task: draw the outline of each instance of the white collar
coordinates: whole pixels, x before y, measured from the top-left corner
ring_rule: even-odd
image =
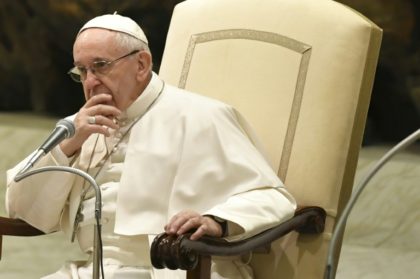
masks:
[[[127,108],[125,112],[123,112],[119,118],[119,120],[131,122],[132,121],[139,116],[144,114],[146,111],[159,95],[163,89],[164,83],[158,76],[156,73],[152,72],[152,77],[149,83],[144,90],[136,100]]]

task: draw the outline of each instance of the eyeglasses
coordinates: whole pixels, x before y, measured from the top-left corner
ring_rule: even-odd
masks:
[[[110,61],[102,60],[98,61],[94,61],[90,67],[88,67],[76,66],[69,70],[68,73],[72,79],[76,82],[83,82],[87,77],[87,72],[90,70],[92,74],[99,75],[106,75],[111,69],[113,65],[113,64],[120,60],[130,56],[140,51],[141,50],[135,50],[114,60]]]

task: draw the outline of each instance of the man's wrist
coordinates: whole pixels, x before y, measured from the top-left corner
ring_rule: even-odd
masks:
[[[228,227],[227,220],[223,219],[213,215],[203,215],[210,218],[217,223],[221,227],[222,233],[221,237],[223,237],[227,236],[228,232]]]

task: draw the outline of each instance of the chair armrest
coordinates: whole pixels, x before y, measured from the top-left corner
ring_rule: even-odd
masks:
[[[150,253],[152,264],[155,268],[161,269],[164,268],[189,270],[193,269],[197,266],[200,256],[230,256],[243,254],[264,247],[279,238],[294,230],[300,233],[307,234],[317,234],[323,232],[325,223],[326,215],[325,210],[319,207],[312,206],[298,208],[295,213],[294,217],[274,227],[247,239],[238,241],[228,242],[221,238],[207,237],[203,237],[195,241],[189,239],[190,233],[179,236],[163,234],[156,236],[152,244]]]
[[[0,217],[0,236],[4,235],[17,236],[33,236],[42,235],[45,233],[41,231],[30,225],[24,221],[17,219],[8,218],[4,217]]]
[[[15,236],[33,236],[42,235],[45,233],[41,231],[32,226],[25,222],[19,219],[15,219],[3,217],[0,217],[0,258],[1,260],[2,244],[2,236],[4,235]]]

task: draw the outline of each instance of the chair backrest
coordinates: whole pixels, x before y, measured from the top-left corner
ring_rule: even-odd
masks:
[[[177,5],[173,14],[159,75],[167,82],[182,88],[219,99],[237,108],[251,124],[259,136],[266,150],[272,165],[289,190],[301,205],[316,205],[325,208],[328,214],[325,233],[316,237],[293,234],[273,244],[270,255],[254,255],[253,264],[258,278],[278,278],[279,273],[284,278],[322,278],[330,236],[338,215],[350,196],[369,103],[381,40],[382,32],[376,25],[352,9],[331,0],[188,0]]]

